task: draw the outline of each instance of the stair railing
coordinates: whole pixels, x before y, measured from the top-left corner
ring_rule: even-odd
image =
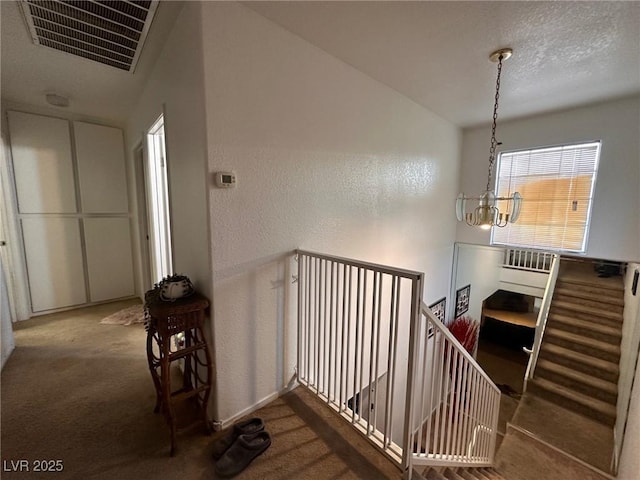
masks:
[[[504,255],[503,266],[509,268],[546,273],[550,271],[553,259],[555,254],[548,252],[535,250],[525,249],[506,248],[504,251]]]
[[[474,359],[457,340],[445,325],[436,318],[427,306],[423,304],[415,351],[416,375],[414,394],[414,418],[412,436],[409,444],[412,448],[412,465],[468,466],[491,466],[494,460],[500,402],[500,391]]]
[[[528,379],[533,379],[543,337],[551,305],[559,270],[560,262],[560,256],[557,254],[553,254],[543,298],[538,315],[536,323],[536,327],[533,345],[531,349],[523,349],[529,356],[524,382],[524,391],[526,391]]]
[[[406,478],[410,480],[415,465],[491,466],[494,458],[500,397],[500,391],[443,323],[436,318],[422,301],[423,273],[305,251],[297,250],[298,324],[297,373],[298,381],[344,418],[402,470]]]
[[[298,381],[338,413],[375,446],[405,471],[409,468],[410,450],[405,448],[410,432],[407,420],[410,416],[413,373],[412,350],[414,330],[420,319],[420,306],[422,301],[423,273],[305,251],[296,250],[298,265],[298,327],[297,372]]]

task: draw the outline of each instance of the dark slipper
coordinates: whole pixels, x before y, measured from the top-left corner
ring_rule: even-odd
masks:
[[[264,430],[264,424],[262,419],[256,417],[241,421],[232,426],[226,434],[224,435],[213,444],[213,451],[212,455],[215,460],[220,459],[228,449],[240,435],[257,433]]]
[[[266,450],[271,445],[271,438],[267,431],[260,431],[252,434],[240,435],[229,449],[225,453],[215,465],[215,472],[217,476],[225,478],[233,477],[243,471],[252,461]]]

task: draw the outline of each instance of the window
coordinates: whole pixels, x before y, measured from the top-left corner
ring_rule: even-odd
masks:
[[[509,152],[503,152],[498,156],[497,181],[496,189],[498,196],[508,196],[517,190],[523,197],[521,212],[516,223],[509,223],[505,228],[492,228],[491,243],[529,248],[556,250],[579,253],[584,253],[590,220],[592,199],[598,166],[601,145],[599,141],[587,143]],[[498,205],[501,211],[506,211],[506,205]]]

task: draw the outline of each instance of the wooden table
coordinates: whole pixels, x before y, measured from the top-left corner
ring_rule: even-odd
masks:
[[[176,421],[176,405],[187,400],[193,400],[199,417],[195,422],[181,429],[189,428],[198,423],[203,422],[207,432],[211,433],[211,425],[207,412],[208,401],[212,385],[212,362],[203,328],[205,313],[210,301],[198,293],[173,301],[164,301],[160,299],[157,290],[149,290],[145,296],[145,313],[147,321],[147,354],[149,367],[156,391],[155,413],[162,411],[171,429],[171,456],[175,453],[177,428]],[[172,391],[171,382],[171,372],[172,362],[183,360],[183,378],[181,388]]]

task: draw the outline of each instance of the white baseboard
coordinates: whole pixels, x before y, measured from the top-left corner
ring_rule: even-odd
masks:
[[[253,405],[224,420],[213,421],[214,430],[223,430],[234,424],[239,419],[261,408],[294,389],[299,385],[296,381],[291,382],[281,390],[273,393],[263,398]]]

